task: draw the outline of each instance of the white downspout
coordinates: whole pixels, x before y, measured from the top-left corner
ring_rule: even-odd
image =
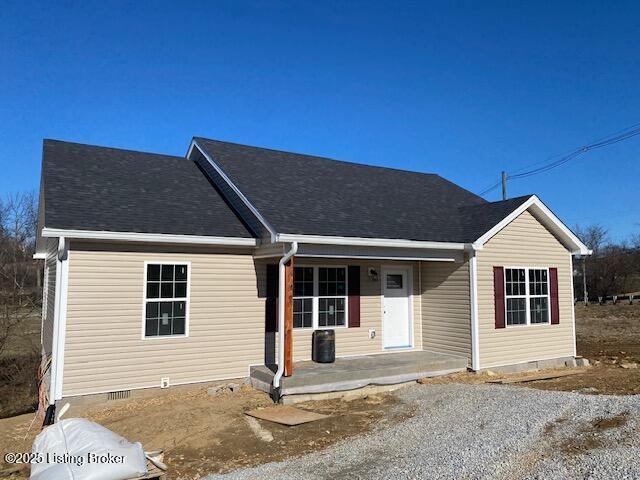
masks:
[[[281,377],[283,376],[284,370],[285,354],[284,350],[285,340],[285,264],[297,253],[298,247],[298,242],[292,242],[290,250],[286,252],[279,262],[279,286],[278,309],[278,368],[273,379],[273,386],[274,390],[279,389]]]
[[[62,332],[66,310],[65,292],[65,287],[66,278],[64,269],[66,261],[68,257],[68,244],[65,237],[59,237],[56,262],[56,279],[54,305],[54,320],[52,340],[52,358],[50,379],[49,400],[50,405],[54,405],[60,392],[58,387],[61,383],[61,377],[62,372],[61,368],[63,344],[61,347],[61,338],[64,338],[64,332]]]
[[[469,265],[470,283],[471,318],[471,338],[472,370],[477,371],[480,369],[479,341],[479,322],[478,305],[477,266],[477,260],[476,251],[472,250],[470,253]]]

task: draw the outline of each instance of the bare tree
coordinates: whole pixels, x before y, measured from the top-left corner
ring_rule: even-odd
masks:
[[[39,292],[37,288],[38,267],[33,258],[37,220],[37,201],[34,193],[17,193],[0,200],[0,354],[6,348],[8,339],[16,327],[32,316],[39,306]]]
[[[601,250],[609,243],[608,236],[608,231],[602,226],[597,224],[593,224],[585,227],[576,226],[575,231],[576,235],[593,251],[593,256],[595,257],[599,256]]]

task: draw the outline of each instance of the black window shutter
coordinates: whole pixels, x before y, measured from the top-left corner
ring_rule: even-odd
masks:
[[[278,304],[278,297],[279,269],[277,264],[267,264],[266,279],[266,290],[265,313],[265,328],[266,332],[276,332],[278,329],[277,310]]]

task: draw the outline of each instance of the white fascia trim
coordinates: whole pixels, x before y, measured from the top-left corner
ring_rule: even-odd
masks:
[[[256,247],[256,241],[254,238],[232,237],[222,237],[168,234],[161,234],[130,232],[98,231],[82,230],[70,230],[50,228],[43,228],[42,233],[42,237],[65,237],[71,239],[100,240],[160,243],[195,244],[210,245],[245,246]]]
[[[346,245],[357,246],[399,247],[410,248],[432,249],[445,250],[465,250],[469,245],[464,243],[442,242],[416,241],[412,240],[375,238],[349,237],[311,235],[289,234],[278,234],[276,238],[277,242],[296,242],[308,244]]]
[[[469,263],[470,285],[471,315],[471,336],[472,370],[476,371],[480,370],[479,337],[479,321],[478,298],[477,265],[477,258],[475,252],[471,252]]]
[[[352,255],[330,254],[306,254],[297,254],[296,257],[319,258],[339,258],[359,260],[359,259],[366,260],[381,260],[414,261],[444,262],[456,262],[456,258],[443,258],[421,257],[400,257],[388,256],[366,255]],[[255,258],[261,258],[259,257],[254,257]]]
[[[227,184],[238,196],[245,205],[262,224],[269,233],[271,237],[271,242],[275,243],[276,235],[276,231],[266,220],[260,213],[257,208],[253,205],[241,191],[231,180],[222,169],[204,149],[193,139],[192,140],[187,155],[187,159],[196,147],[198,150],[223,179]]]
[[[553,212],[535,195],[533,195],[515,210],[473,243],[473,250],[481,250],[486,243],[495,235],[531,206],[535,206],[540,209],[543,213],[562,233],[568,242],[574,246],[573,254],[589,255],[593,252],[571,232]]]

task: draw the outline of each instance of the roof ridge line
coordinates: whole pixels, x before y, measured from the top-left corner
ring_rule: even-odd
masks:
[[[87,147],[101,149],[123,152],[127,152],[140,154],[161,156],[171,158],[183,160],[187,160],[187,156],[170,155],[170,154],[147,151],[130,149],[117,147],[113,147],[107,146],[76,142],[71,141],[48,138],[43,138],[43,144],[50,143],[61,143],[71,145],[75,145],[83,147]]]
[[[204,140],[206,141],[234,145],[247,148],[263,150],[291,155],[295,155],[300,156],[350,165],[402,172],[407,173],[431,176],[436,176],[443,178],[439,174],[431,172],[422,172],[411,170],[385,166],[374,165],[347,160],[343,160],[316,155],[285,150],[281,150],[273,148],[250,145],[222,140],[218,140],[205,137],[194,136],[193,140]]]

